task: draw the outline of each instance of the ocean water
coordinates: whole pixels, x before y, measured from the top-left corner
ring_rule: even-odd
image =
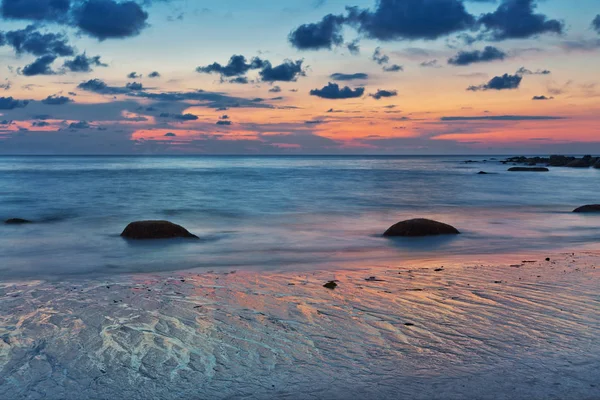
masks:
[[[357,156],[223,157],[0,157],[0,219],[27,218],[36,223],[22,226],[0,225],[0,278],[53,278],[200,268],[208,270],[244,268],[283,270],[336,267],[347,264],[384,265],[389,262],[460,255],[494,255],[525,252],[570,250],[596,246],[600,238],[600,216],[572,214],[571,210],[580,205],[600,202],[600,170],[556,168],[547,173],[507,173],[507,166],[490,156],[368,157]],[[129,222],[143,219],[166,219],[182,225],[202,239],[197,241],[179,240],[140,242],[124,240],[119,235]],[[413,217],[428,217],[452,224],[462,232],[460,236],[417,239],[387,239],[380,236],[391,224]],[[476,175],[479,170],[498,173],[491,175]],[[464,164],[467,159],[480,162]]]

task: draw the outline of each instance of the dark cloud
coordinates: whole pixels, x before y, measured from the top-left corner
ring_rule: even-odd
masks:
[[[184,114],[172,115],[172,118],[179,120],[187,121],[198,120],[198,116],[197,116],[193,114],[188,113]]]
[[[398,95],[396,90],[384,90],[378,89],[377,93],[371,94],[370,95],[370,96],[377,100],[384,98],[394,97]]]
[[[70,0],[2,0],[1,11],[3,18],[8,19],[18,19],[44,21],[61,21],[66,20],[70,7]]]
[[[78,88],[86,91],[93,92],[101,94],[113,95],[122,94],[133,94],[133,92],[137,92],[143,90],[143,84],[134,82],[133,83],[129,83],[124,87],[116,87],[107,85],[105,82],[99,79],[92,79],[87,81],[82,82],[77,86]]]
[[[174,137],[178,136],[176,134],[172,132],[169,132],[164,135],[166,137]]]
[[[264,66],[259,72],[259,74],[263,81],[269,82],[282,81],[287,82],[296,81],[299,76],[304,76],[305,73],[302,67],[303,60],[291,61],[293,60],[285,60],[283,63],[274,67],[267,61]]]
[[[486,46],[483,51],[478,50],[470,51],[461,51],[456,55],[448,60],[448,64],[459,66],[464,66],[476,63],[488,62],[500,60],[504,60],[507,56],[505,52],[493,46]]]
[[[329,82],[327,86],[326,86],[321,89],[314,89],[310,91],[310,95],[328,99],[341,99],[356,98],[361,97],[364,93],[365,89],[361,87],[354,89],[354,90],[347,86],[340,88],[338,84]]]
[[[370,38],[387,41],[392,40],[414,40],[418,39],[433,40],[472,27],[475,22],[475,18],[467,12],[462,0],[378,0],[375,10],[362,10],[356,7],[349,7],[346,22],[356,27],[358,31]]]
[[[90,128],[90,126],[88,122],[84,121],[78,121],[80,122],[76,122],[70,123],[69,128],[74,129],[85,129]]]
[[[524,67],[520,67],[516,72],[517,75],[547,75],[551,74],[551,71],[547,70],[541,70],[539,69],[535,71],[532,71]]]
[[[360,80],[367,80],[368,78],[368,74],[364,73],[354,73],[350,74],[342,73],[335,73],[331,75],[330,74],[330,79],[338,81]]]
[[[383,71],[386,72],[395,72],[404,71],[404,70],[403,66],[396,64],[392,64],[394,65],[385,66],[383,67]]]
[[[600,34],[600,13],[599,15],[598,13],[592,22],[592,27],[596,32]]]
[[[63,34],[51,33],[40,33],[35,26],[31,25],[24,29],[6,32],[4,35],[5,43],[13,47],[17,54],[28,53],[38,56],[50,55],[59,56],[70,56],[74,54],[74,48],[69,45],[68,40]]]
[[[537,5],[535,0],[503,0],[495,12],[482,15],[479,20],[486,30],[492,40],[520,39],[532,37],[545,33],[551,33],[562,34],[564,29],[563,23],[554,19],[549,19],[546,15],[533,13]]]
[[[100,40],[105,40],[111,38],[125,38],[138,35],[147,25],[148,14],[142,9],[140,5],[133,1],[127,1],[119,2],[112,0],[87,0],[75,10],[75,25],[87,34]]]
[[[0,97],[0,110],[11,110],[17,108],[22,108],[26,106],[30,102],[27,100],[19,100],[15,99],[12,97]]]
[[[487,83],[482,85],[476,86],[470,86],[467,90],[471,91],[490,90],[502,90],[517,89],[522,81],[522,76],[518,75],[513,75],[505,74],[501,76],[497,76],[493,78]]]
[[[152,72],[147,76],[150,78],[159,78],[161,76],[159,72],[158,71],[154,71]]]
[[[52,63],[56,60],[56,56],[52,55],[46,55],[36,59],[35,61],[30,64],[26,65],[22,70],[22,74],[26,76],[45,75],[52,75],[56,73],[51,67]]]
[[[385,55],[380,47],[377,47],[374,51],[373,55],[372,56],[372,60],[376,62],[377,64],[382,65],[387,64],[389,61],[389,56]]]
[[[53,96],[49,96],[41,101],[43,104],[50,105],[63,105],[71,102],[73,100],[68,97],[64,96],[51,95]]]
[[[539,100],[552,100],[555,98],[553,97],[548,97],[544,95],[540,95],[542,96],[533,96],[532,100],[536,101]]]
[[[443,121],[520,121],[543,120],[554,120],[565,119],[564,117],[556,116],[533,116],[521,115],[523,116],[515,115],[502,115],[500,116],[461,116],[441,117],[440,120]]]
[[[324,17],[320,22],[315,23],[303,24],[291,32],[288,37],[289,42],[296,48],[302,50],[309,50],[330,49],[334,46],[340,46],[343,42],[343,38],[341,33],[345,18],[340,15],[338,16],[330,14]]]
[[[78,86],[78,88],[88,91],[100,93],[107,89],[109,87],[108,86],[105,82],[101,80],[96,78],[96,79],[89,80],[81,83]]]
[[[419,64],[421,67],[428,68],[439,68],[438,60],[436,59],[431,60],[422,62]]]
[[[82,53],[84,54],[77,55],[74,59],[65,61],[63,65],[64,67],[72,72],[92,72],[92,66],[98,66],[105,67],[108,65],[101,62],[100,57],[101,56],[87,57],[86,53]]]
[[[243,55],[233,55],[225,66],[216,62],[210,65],[202,67],[197,67],[196,71],[200,73],[217,73],[224,77],[229,77],[242,76],[252,69],[259,69],[265,67],[265,61],[257,57],[253,58],[249,63]]]
[[[34,121],[32,124],[33,127],[46,127],[50,125],[50,123],[43,121]]]
[[[225,120],[229,119],[229,116],[227,115],[221,115],[223,116],[219,117],[220,119]]]
[[[126,83],[126,89],[134,91],[140,91],[144,89],[142,84],[137,82]]]
[[[276,93],[278,93],[282,91],[280,87],[279,86],[275,86],[270,89],[269,88],[269,92]]]
[[[220,120],[216,122],[216,125],[228,126],[232,124],[232,122],[228,120]]]
[[[346,46],[351,55],[358,55],[360,52],[360,48],[358,40],[355,40],[351,42],[346,44]]]
[[[227,82],[234,84],[248,84],[249,82],[248,78],[244,76],[240,76],[228,80]]]
[[[141,75],[134,71],[134,72],[129,73],[127,76],[128,79],[138,79],[142,78],[142,75]]]

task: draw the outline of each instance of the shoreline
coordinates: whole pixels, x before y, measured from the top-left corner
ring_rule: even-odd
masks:
[[[405,396],[420,399],[488,398],[543,399],[551,397],[584,399],[597,397],[600,387],[595,387],[600,358],[600,324],[597,289],[600,278],[600,252],[580,251],[573,253],[549,254],[550,262],[539,256],[508,255],[480,260],[406,261],[391,265],[307,271],[189,271],[120,275],[110,279],[96,278],[59,281],[1,282],[0,292],[0,397],[22,398],[45,393],[47,398],[109,397],[155,398],[328,398]],[[339,282],[333,291],[322,286],[331,279]]]

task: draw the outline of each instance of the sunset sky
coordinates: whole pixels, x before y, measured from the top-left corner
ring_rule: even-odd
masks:
[[[421,154],[600,153],[600,0],[355,0],[146,0],[132,1],[94,0],[1,0],[0,77],[0,154]]]

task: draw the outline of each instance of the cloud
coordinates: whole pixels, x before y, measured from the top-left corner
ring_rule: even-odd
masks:
[[[158,78],[162,75],[157,71],[154,71],[149,74],[148,75],[149,78]]]
[[[393,65],[383,67],[383,71],[386,72],[395,72],[404,71],[404,67],[397,64],[393,64]]]
[[[198,120],[199,119],[198,116],[194,115],[195,114],[185,113],[187,114],[182,114],[172,115],[172,118],[179,120],[188,121]]]
[[[46,55],[41,57],[40,57],[30,64],[26,65],[22,70],[22,74],[26,76],[45,75],[52,75],[57,73],[51,69],[51,64],[56,60],[56,56],[52,55]]]
[[[16,108],[22,108],[28,105],[29,101],[27,100],[19,100],[15,99],[12,97],[0,97],[0,110],[12,110]]]
[[[389,61],[389,56],[385,55],[380,47],[377,47],[374,51],[374,52],[371,58],[374,61],[378,64],[381,65],[387,64]]]
[[[142,9],[140,5],[133,1],[129,1],[117,2],[113,0],[87,0],[74,11],[75,19],[74,24],[85,33],[102,41],[111,38],[125,38],[138,35],[147,25],[148,14]]]
[[[231,121],[227,120],[220,120],[216,122],[216,125],[227,126],[231,125],[232,123]]]
[[[271,88],[270,87],[269,92],[275,93],[278,93],[282,91],[280,86],[275,86]]]
[[[350,74],[340,73],[332,73],[334,74],[330,75],[330,79],[338,81],[360,80],[367,80],[368,78],[368,74],[364,73],[354,73]]]
[[[83,54],[77,55],[74,59],[65,61],[63,67],[73,72],[92,72],[92,66],[96,66],[107,67],[107,64],[101,62],[100,56],[88,57],[85,52]]]
[[[263,68],[266,62],[257,57],[253,58],[249,63],[243,55],[232,55],[227,65],[222,65],[216,62],[207,66],[201,67],[197,67],[196,71],[200,73],[217,73],[221,75],[221,77],[232,77],[245,75],[250,70]]]
[[[321,89],[314,89],[310,91],[310,95],[319,97],[327,99],[343,99],[356,98],[361,97],[364,93],[365,89],[361,87],[356,88],[354,90],[347,86],[340,88],[338,84],[329,82],[327,86],[326,86]]]
[[[69,128],[72,129],[85,129],[90,128],[90,126],[88,122],[84,121],[78,121],[80,122],[76,122],[70,123]]]
[[[600,13],[599,15],[598,13],[592,22],[592,27],[596,32],[600,34]]]
[[[544,95],[539,95],[541,96],[533,96],[532,100],[536,101],[543,100],[551,100],[555,98],[553,97],[548,97]]]
[[[74,54],[74,48],[69,45],[68,40],[63,34],[49,33],[40,33],[35,26],[30,25],[23,29],[7,32],[3,35],[7,44],[13,47],[17,54],[28,53],[37,56],[53,55],[57,57],[60,56],[70,56]]]
[[[357,7],[349,7],[346,22],[354,27],[368,38],[386,41],[395,40],[414,40],[418,39],[433,40],[460,31],[471,28],[475,22],[475,18],[467,12],[462,0],[378,0],[375,10],[362,10]]]
[[[351,55],[358,55],[360,52],[360,48],[358,40],[354,40],[354,41],[347,43],[346,46]]]
[[[135,82],[130,82],[132,83],[127,83],[125,87],[130,90],[135,91],[139,91],[143,90],[143,86],[141,83]]]
[[[461,51],[456,55],[448,60],[448,64],[459,66],[464,66],[476,63],[488,62],[500,60],[504,60],[507,56],[505,52],[493,46],[486,46],[483,51],[478,50],[470,51]]]
[[[164,135],[166,137],[174,137],[178,136],[176,134],[172,132],[169,132]]]
[[[535,71],[532,71],[524,67],[520,67],[516,72],[517,75],[547,75],[551,74],[551,71],[547,70],[541,70],[539,69]]]
[[[1,11],[3,18],[8,19],[18,19],[42,21],[58,21],[65,20],[70,8],[70,0],[2,0]]]
[[[128,79],[138,79],[142,78],[142,75],[141,75],[134,71],[134,72],[129,73],[127,76]]]
[[[535,14],[534,11],[537,6],[534,0],[503,0],[495,12],[482,15],[479,19],[479,23],[483,25],[492,40],[520,39],[533,37],[545,33],[551,33],[562,34],[564,29],[563,23],[554,19],[549,19],[543,14]]]
[[[442,66],[439,66],[437,58],[432,60],[422,62],[419,64],[421,67],[428,68],[439,68]]]
[[[304,76],[305,73],[302,67],[303,60],[291,61],[293,60],[285,60],[282,64],[272,67],[270,62],[266,61],[264,67],[258,72],[263,81],[269,82],[282,81],[288,82],[292,81],[296,81],[299,76]]]
[[[517,89],[522,81],[522,76],[518,75],[513,75],[505,74],[501,76],[497,76],[493,78],[487,83],[482,85],[476,86],[470,86],[467,90],[471,91],[490,90],[500,90]]]
[[[393,97],[397,96],[397,91],[395,90],[384,90],[378,89],[377,93],[371,94],[370,95],[370,96],[377,100],[380,100],[382,98],[386,98]]]
[[[108,94],[112,95],[121,94],[126,94],[131,93],[132,90],[141,90],[136,88],[140,87],[141,89],[142,85],[138,83],[128,83],[126,87],[116,87],[107,85],[104,81],[96,78],[86,81],[80,83],[77,88],[87,91],[102,94]]]
[[[451,116],[441,117],[440,121],[452,122],[459,121],[528,121],[551,120],[556,120],[565,119],[565,117],[557,116],[538,116],[516,115],[502,115],[498,116]]]
[[[340,46],[343,42],[343,38],[341,32],[345,19],[343,16],[338,16],[330,14],[325,16],[322,20],[316,23],[303,24],[291,32],[288,36],[288,40],[292,46],[300,50],[311,50],[330,49],[334,46]]]
[[[72,102],[72,101],[73,100],[68,97],[64,96],[51,95],[53,96],[49,96],[41,101],[43,104],[50,105],[63,105]]]

